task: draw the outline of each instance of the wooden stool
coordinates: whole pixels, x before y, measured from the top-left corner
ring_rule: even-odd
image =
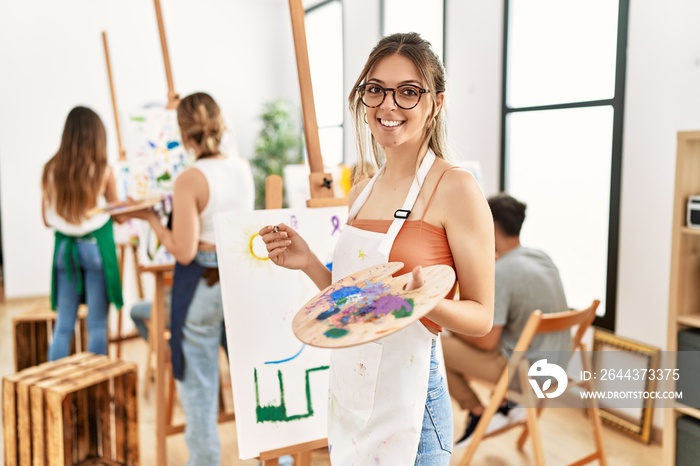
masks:
[[[33,309],[22,315],[17,316],[12,319],[15,372],[19,372],[25,369],[48,361],[48,353],[56,319],[56,313],[48,309]],[[86,323],[87,309],[82,305],[78,312],[74,337],[71,346],[71,354],[87,351],[87,328]]]
[[[138,432],[138,410],[136,392],[137,369],[135,364],[88,353],[83,353],[30,368],[3,379],[3,391],[5,464],[9,466],[43,465],[60,466],[74,466],[91,464],[116,465],[137,465],[139,461]]]

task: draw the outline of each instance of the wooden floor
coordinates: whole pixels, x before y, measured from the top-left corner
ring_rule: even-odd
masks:
[[[592,439],[586,418],[580,410],[558,408],[545,410],[541,424],[548,465],[562,466],[592,451]],[[646,446],[605,425],[606,447],[610,466],[662,466],[660,445]],[[524,456],[515,449],[515,441],[520,431],[515,429],[496,438],[485,440],[480,447],[473,465],[478,466],[533,466],[530,447],[526,446]],[[48,298],[38,299],[16,300],[0,304],[0,378],[13,372],[13,353],[11,331],[12,317],[37,306],[48,306]],[[154,412],[153,397],[145,398],[140,379],[139,402],[141,465],[154,465]],[[222,445],[222,466],[256,466],[260,463],[255,460],[242,461],[238,459],[235,423],[220,424],[220,437]],[[146,343],[138,338],[123,343],[123,358],[138,363],[140,367],[139,376],[142,380],[145,369],[145,355],[147,348]],[[167,439],[168,466],[181,466],[185,464],[187,454],[183,435],[173,435]],[[463,432],[466,414],[455,405],[455,433]],[[325,466],[330,464],[327,453],[319,450],[312,455],[313,466]],[[454,453],[451,464],[458,465],[459,452]],[[4,448],[0,444],[0,459]]]

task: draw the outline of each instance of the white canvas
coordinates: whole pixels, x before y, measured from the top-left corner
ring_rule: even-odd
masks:
[[[327,437],[327,416],[329,351],[304,345],[293,334],[291,324],[296,312],[320,291],[303,272],[281,268],[271,262],[258,232],[263,226],[286,223],[294,227],[305,239],[324,264],[330,264],[336,243],[347,217],[347,207],[309,208],[220,213],[215,216],[217,248],[230,362],[240,459],[256,458],[260,453]]]

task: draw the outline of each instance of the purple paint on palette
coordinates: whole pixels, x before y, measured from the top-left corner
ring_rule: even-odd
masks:
[[[373,311],[375,315],[381,316],[389,314],[394,311],[399,310],[403,307],[405,307],[407,311],[411,311],[412,307],[406,300],[399,296],[393,295],[385,295],[378,298],[375,302]]]
[[[413,310],[413,305],[412,301],[390,293],[390,286],[382,283],[373,283],[366,281],[366,286],[362,288],[353,285],[336,289],[326,294],[326,301],[329,305],[328,309],[317,316],[317,320],[326,320],[332,328],[341,329],[352,323],[377,321],[397,311],[402,313],[404,317],[411,314]]]

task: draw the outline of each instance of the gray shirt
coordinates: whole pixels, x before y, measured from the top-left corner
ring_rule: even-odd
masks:
[[[563,287],[558,270],[548,255],[541,251],[520,246],[503,255],[496,261],[495,274],[495,302],[494,325],[503,325],[503,331],[500,342],[501,351],[506,359],[510,356],[531,313],[538,309],[545,313],[558,312],[568,309]],[[549,363],[564,364],[568,361],[571,347],[571,334],[567,331],[535,336],[526,357],[532,362],[546,357]]]

